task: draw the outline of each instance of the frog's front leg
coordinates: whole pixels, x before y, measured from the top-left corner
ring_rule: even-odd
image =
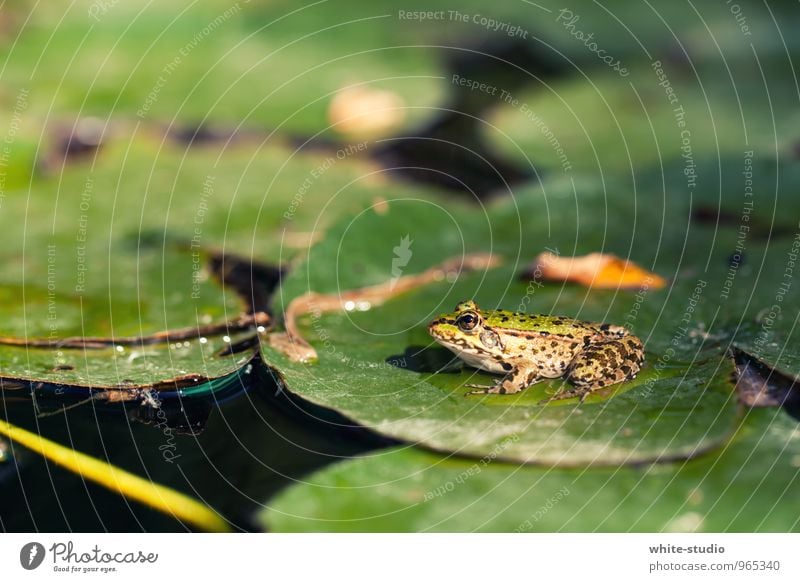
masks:
[[[581,402],[593,391],[635,378],[641,368],[644,357],[644,352],[641,340],[635,336],[631,335],[625,337],[589,345],[575,357],[566,371],[565,378],[575,387],[560,392],[544,402],[576,397],[580,397]]]
[[[512,394],[520,392],[529,386],[543,379],[538,373],[538,369],[523,361],[519,361],[504,379],[496,382],[494,386],[489,387],[475,384],[466,384],[467,387],[479,388],[479,390],[474,390],[467,393],[467,395],[478,394]]]

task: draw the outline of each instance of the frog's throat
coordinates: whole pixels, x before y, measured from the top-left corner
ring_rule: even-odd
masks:
[[[494,373],[506,373],[507,369],[503,366],[503,362],[493,357],[490,353],[479,350],[470,351],[466,350],[460,350],[455,354],[469,366]]]

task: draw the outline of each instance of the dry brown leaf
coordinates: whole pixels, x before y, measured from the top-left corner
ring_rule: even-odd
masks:
[[[640,267],[634,263],[611,254],[606,254],[597,252],[582,256],[562,257],[551,252],[544,252],[538,255],[524,275],[530,278],[557,281],[570,281],[592,288],[637,289],[645,285],[651,288],[662,288],[667,284],[665,279]]]

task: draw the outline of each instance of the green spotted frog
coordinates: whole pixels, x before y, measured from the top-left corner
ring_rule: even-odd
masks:
[[[477,389],[469,394],[514,394],[539,381],[550,378],[564,377],[573,387],[559,392],[551,400],[580,397],[582,402],[592,391],[635,378],[644,360],[643,343],[622,326],[577,320],[558,316],[530,314],[501,310],[481,311],[474,301],[462,301],[456,307],[455,312],[442,315],[429,324],[429,331],[435,340],[452,351],[469,366],[506,376],[493,386],[468,385]]]

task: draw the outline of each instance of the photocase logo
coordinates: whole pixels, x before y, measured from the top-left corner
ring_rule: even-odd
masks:
[[[410,248],[413,242],[408,235],[407,235],[400,239],[400,244],[393,248],[394,257],[392,260],[392,265],[391,270],[392,278],[390,283],[390,287],[392,290],[402,275],[402,268],[408,264],[413,254]]]
[[[23,568],[27,570],[34,570],[42,564],[46,554],[44,546],[37,542],[30,542],[23,546],[20,552],[20,562]]]

